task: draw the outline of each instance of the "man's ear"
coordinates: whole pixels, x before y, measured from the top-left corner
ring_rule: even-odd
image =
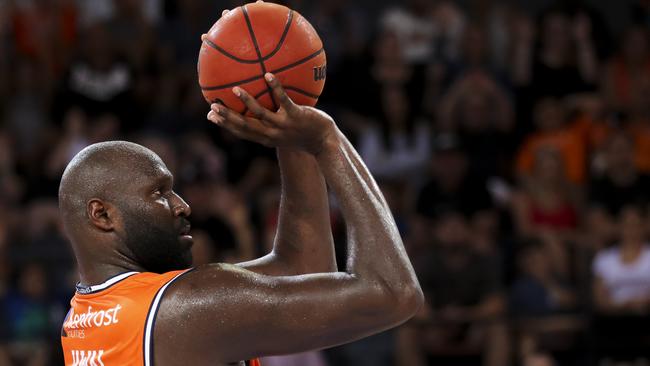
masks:
[[[92,225],[99,229],[103,231],[113,231],[115,223],[114,220],[114,207],[108,203],[102,200],[97,198],[90,199],[87,204],[87,215]]]

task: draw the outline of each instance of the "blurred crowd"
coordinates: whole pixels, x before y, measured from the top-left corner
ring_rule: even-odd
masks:
[[[427,305],[416,318],[398,329],[332,350],[266,361],[266,365],[399,366],[450,365],[522,366],[650,364],[650,212],[650,0],[610,2],[626,16],[623,26],[613,30],[608,13],[577,0],[549,2],[534,12],[518,1],[317,1],[284,1],[307,17],[323,38],[328,59],[328,81],[318,106],[334,116],[341,129],[349,136],[379,182],[394,213],[427,298]],[[233,1],[173,0],[0,0],[0,365],[61,365],[60,327],[76,282],[76,268],[59,221],[56,194],[61,173],[72,156],[89,143],[123,138],[143,144],[159,154],[176,177],[176,189],[192,206],[195,263],[246,261],[267,252],[274,238],[279,200],[279,175],[274,151],[233,137],[205,120],[208,109],[197,83],[196,63],[201,36],[225,9],[240,4]],[[345,225],[332,199],[332,222],[340,270],[345,268]]]

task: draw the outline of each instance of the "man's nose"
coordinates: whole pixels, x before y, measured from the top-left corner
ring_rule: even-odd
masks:
[[[172,210],[174,215],[177,216],[187,217],[191,215],[191,208],[179,195],[174,192],[173,194],[172,201]]]

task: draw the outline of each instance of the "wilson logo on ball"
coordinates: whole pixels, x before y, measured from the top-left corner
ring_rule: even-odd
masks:
[[[313,73],[314,81],[324,80],[326,77],[326,65],[321,66],[315,67],[313,69]]]

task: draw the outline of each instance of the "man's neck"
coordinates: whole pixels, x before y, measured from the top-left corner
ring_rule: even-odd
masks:
[[[109,279],[123,273],[130,272],[143,272],[147,270],[134,263],[125,262],[123,263],[101,263],[83,264],[79,261],[79,284],[83,286],[90,286],[103,283]]]

